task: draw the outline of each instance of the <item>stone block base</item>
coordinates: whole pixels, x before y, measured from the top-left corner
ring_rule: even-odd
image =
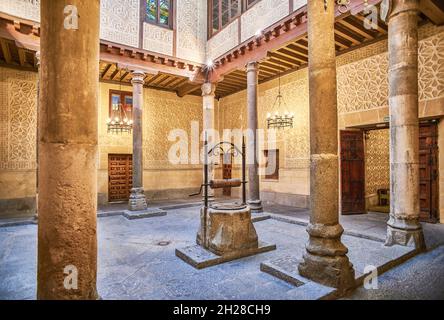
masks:
[[[387,226],[387,237],[385,245],[387,246],[400,245],[415,248],[419,250],[425,250],[426,247],[422,228],[417,230],[406,230],[402,229],[394,228],[390,226]]]
[[[149,209],[138,211],[133,211],[127,210],[123,212],[123,216],[129,220],[133,220],[140,219],[155,217],[164,216],[168,213],[167,212],[161,209],[155,208],[149,208]]]
[[[298,272],[297,267],[301,261],[294,257],[288,256],[274,260],[261,263],[260,270],[297,287],[301,286],[305,284],[304,278],[300,276]]]
[[[132,211],[139,211],[146,210],[147,208],[147,204],[146,199],[143,188],[132,188],[131,191],[129,202],[129,210]]]
[[[356,285],[354,269],[347,256],[319,256],[306,252],[303,257],[303,261],[299,264],[298,269],[300,275],[321,284],[344,291],[355,287]]]
[[[176,256],[180,258],[187,263],[191,265],[197,269],[201,269],[209,267],[231,261],[242,258],[274,250],[276,250],[276,245],[260,242],[257,248],[253,248],[244,250],[231,252],[226,254],[222,256],[217,255],[210,251],[203,248],[202,246],[198,245],[191,246],[179,249],[176,249]]]

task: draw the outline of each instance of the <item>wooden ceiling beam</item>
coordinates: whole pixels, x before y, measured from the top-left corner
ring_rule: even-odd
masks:
[[[364,29],[364,30],[359,27],[358,27],[347,21],[343,20],[339,20],[338,23],[342,25],[346,28],[362,36],[368,40],[373,40],[374,38],[374,36],[370,33]]]
[[[295,43],[287,44],[286,48],[295,52],[300,56],[302,56],[308,58],[308,49],[305,49],[305,47],[301,45],[297,45],[296,41]]]
[[[382,34],[386,34],[388,32],[388,28],[385,23],[378,19],[378,23],[377,24],[373,26],[371,26],[376,28],[375,31],[377,31]],[[360,14],[356,14],[358,15],[352,16],[361,22],[363,25],[364,23],[366,18],[367,17]]]
[[[275,72],[281,72],[286,70],[289,69],[281,65],[277,64],[271,64],[269,59],[265,61],[261,62],[261,66],[269,68],[271,70],[275,70]]]
[[[362,37],[361,39],[357,39],[357,36],[353,37],[353,34],[349,32],[346,31],[339,26],[335,26],[335,34],[345,39],[346,39],[352,43],[352,45],[357,45],[361,43],[362,41]]]
[[[291,63],[290,63],[284,60],[282,60],[278,58],[270,56],[268,56],[269,58],[266,62],[271,64],[284,67],[285,69],[292,68],[296,65],[298,65],[299,64]]]
[[[20,66],[24,67],[25,65],[26,67],[26,50],[23,48],[18,48],[18,51]]]
[[[246,79],[244,80],[240,80],[240,79],[227,76],[225,76],[224,79],[224,81],[227,81],[231,83],[235,83],[241,85],[246,84]]]
[[[194,91],[195,91],[201,87],[201,84],[198,84],[187,81],[188,82],[184,84],[176,89],[176,93],[179,97],[183,97],[188,94]]]
[[[299,61],[302,64],[307,62],[308,60],[309,59],[298,55],[292,51],[287,48],[288,47],[284,47],[279,49],[275,52],[281,55],[285,56],[291,59]]]
[[[289,57],[285,55],[281,54],[277,51],[275,52],[270,52],[267,54],[271,57],[273,57],[281,61],[285,61],[293,66],[300,66],[301,64],[301,62],[300,61]]]
[[[11,64],[12,62],[12,58],[8,43],[7,42],[6,40],[2,39],[1,38],[0,43],[1,47],[5,61],[7,64]]]
[[[111,71],[113,66],[116,66],[113,64],[108,64],[107,66],[101,74],[100,78],[103,79],[107,77],[109,74],[110,76],[110,71]]]

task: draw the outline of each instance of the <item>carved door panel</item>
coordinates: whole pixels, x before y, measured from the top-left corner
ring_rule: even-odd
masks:
[[[342,214],[362,214],[366,213],[365,208],[365,163],[363,131],[349,131],[341,131],[340,134],[341,158],[341,194]]]
[[[115,202],[128,201],[132,184],[132,155],[124,154],[109,154],[108,159],[108,166],[109,182],[108,186],[109,202]]]
[[[434,123],[420,124],[419,144],[420,172],[420,217],[421,221],[435,223],[439,221],[438,214],[438,162],[437,125]]]

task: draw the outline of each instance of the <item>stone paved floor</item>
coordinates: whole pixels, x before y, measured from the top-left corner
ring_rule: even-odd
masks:
[[[304,286],[297,288],[260,271],[259,266],[261,262],[288,254],[302,255],[307,238],[304,226],[270,219],[255,224],[261,240],[277,244],[279,250],[201,270],[196,270],[176,257],[174,253],[175,248],[194,244],[195,236],[199,221],[199,207],[191,207],[169,211],[167,216],[131,221],[119,216],[98,219],[99,252],[98,289],[103,299],[310,299],[328,293],[329,289],[320,285]],[[35,299],[36,253],[36,225],[21,226],[0,228],[0,299]],[[350,257],[358,272],[368,264],[378,265],[380,261],[406,249],[401,247],[385,248],[381,242],[350,236],[344,236],[343,240],[350,250]],[[166,247],[158,244],[163,241],[171,242]],[[273,211],[284,211],[289,209],[281,207]]]
[[[432,251],[419,255],[401,265],[396,267],[381,275],[378,279],[378,290],[368,290],[363,287],[359,288],[344,299],[363,300],[377,300],[402,299],[415,300],[444,300],[444,246],[440,246]]]

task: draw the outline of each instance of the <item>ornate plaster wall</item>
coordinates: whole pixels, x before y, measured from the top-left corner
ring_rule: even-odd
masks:
[[[244,13],[241,17],[241,42],[243,42],[254,36],[258,30],[262,30],[271,25],[290,14],[290,9],[288,0],[261,0],[250,9]]]
[[[215,59],[239,44],[239,25],[237,19],[232,22],[222,30],[207,41],[207,50],[206,55],[208,59]]]
[[[171,56],[173,56],[173,30],[161,27],[146,23],[143,23],[143,49]]]
[[[376,199],[377,191],[379,189],[390,189],[390,164],[389,160],[390,156],[389,151],[389,129],[379,129],[377,130],[371,130],[366,132],[365,145],[365,189],[366,197]]]
[[[13,212],[26,213],[35,207],[33,200],[35,196],[36,176],[36,108],[37,93],[36,74],[31,72],[23,72],[4,68],[0,68],[0,215],[6,211]]]
[[[38,22],[40,21],[40,0],[2,0],[0,3],[0,12],[3,12],[13,16],[22,18],[33,21]]]
[[[101,0],[101,12],[100,39],[128,46],[142,48],[154,52],[172,56],[177,52],[177,57],[197,63],[204,63],[206,59],[207,11],[207,0],[176,0],[175,5],[177,6],[175,19],[176,31],[145,23],[141,24],[141,6],[142,0]],[[0,12],[21,18],[38,22],[40,21],[40,0],[0,0]],[[140,41],[140,35],[143,31],[142,41]]]
[[[177,33],[176,48],[177,57],[201,63],[205,63],[206,57],[207,25],[207,0],[176,0]]]
[[[140,17],[140,0],[101,0],[101,14],[100,35],[101,39],[134,47],[139,47]]]

